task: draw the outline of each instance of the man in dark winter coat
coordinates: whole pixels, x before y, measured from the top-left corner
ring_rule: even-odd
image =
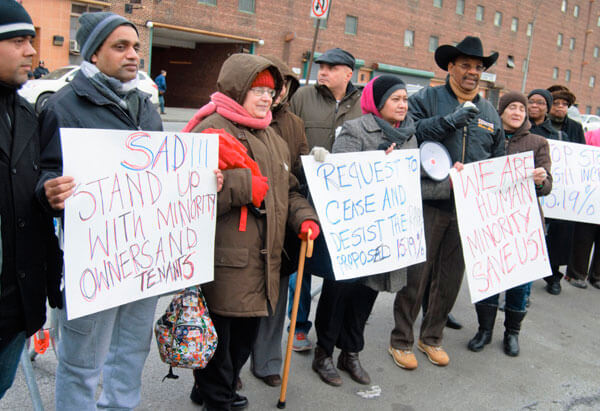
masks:
[[[409,111],[416,123],[416,134],[419,142],[430,140],[442,143],[447,149],[453,162],[468,163],[504,155],[504,134],[499,116],[493,106],[479,95],[479,82],[481,74],[496,62],[498,52],[484,58],[481,40],[475,37],[466,37],[457,46],[443,45],[436,50],[435,59],[438,66],[449,73],[445,85],[423,89],[409,98]],[[413,325],[420,309],[426,285],[430,282],[428,305],[421,327],[418,348],[425,353],[430,361],[440,367],[449,364],[449,357],[441,346],[444,327],[449,313],[458,295],[464,271],[464,263],[453,199],[443,200],[426,200],[423,204],[425,235],[427,242],[427,262],[408,268],[407,287],[397,293],[394,305],[395,326],[391,334],[391,343],[389,351],[397,365],[406,369],[417,368],[417,360],[412,351],[414,342]]]
[[[0,399],[12,384],[25,339],[42,327],[46,319],[46,294],[49,293],[51,306],[62,305],[59,288],[62,258],[54,232],[51,218],[45,214],[35,201],[35,189],[39,174],[39,138],[36,116],[31,106],[17,93],[17,89],[27,81],[33,57],[36,53],[31,44],[35,31],[31,18],[20,4],[14,1],[1,1],[0,6],[0,225],[1,229],[0,244]]]
[[[547,282],[546,288],[547,292],[553,295],[558,295],[561,291],[560,281],[564,275],[558,270],[561,265],[568,265],[573,241],[573,230],[576,223],[568,221],[551,219],[545,219],[548,225],[546,239],[551,267],[553,274],[543,279]],[[552,95],[552,105],[549,111],[549,117],[552,127],[556,131],[558,140],[582,144],[586,143],[582,125],[567,116],[567,112],[569,107],[575,103],[576,97],[567,87],[559,85],[553,85],[547,89]]]
[[[137,30],[133,24],[121,16],[108,12],[84,13],[79,19],[80,27],[76,35],[84,59],[75,78],[50,98],[40,117],[42,148],[42,176],[38,185],[37,198],[49,211],[58,214],[64,209],[65,200],[73,193],[74,183],[72,177],[62,175],[61,146],[59,132],[60,127],[159,131],[163,129],[160,118],[150,101],[150,96],[137,90],[139,59],[138,52],[140,45]],[[151,297],[67,321],[65,310],[61,311],[59,321],[61,338],[59,343],[55,398],[57,410],[77,410],[103,408],[114,409],[133,409],[140,403],[141,375],[150,346],[157,297]],[[96,402],[95,396],[101,373],[103,383],[101,395]]]
[[[40,60],[38,65],[33,72],[34,78],[37,79],[38,79],[49,73],[49,71],[45,66],[45,62]]]

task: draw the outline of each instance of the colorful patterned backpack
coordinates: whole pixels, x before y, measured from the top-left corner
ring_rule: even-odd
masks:
[[[169,305],[164,315],[158,319],[155,328],[155,333],[161,360],[171,366],[169,373],[165,378],[179,378],[171,372],[173,367],[192,368],[204,368],[208,363],[214,354],[217,346],[217,334],[209,314],[203,294],[199,286],[193,286],[177,293]]]

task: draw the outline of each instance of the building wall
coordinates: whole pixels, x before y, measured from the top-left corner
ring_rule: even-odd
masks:
[[[497,75],[495,83],[484,85],[505,90],[520,90],[523,82],[523,64],[527,57],[530,38],[526,34],[527,24],[535,20],[532,42],[530,65],[525,89],[544,88],[556,83],[565,84],[577,95],[579,107],[583,113],[588,105],[593,113],[600,108],[600,59],[593,57],[594,46],[600,47],[600,28],[597,24],[600,13],[600,3],[594,0],[568,0],[566,12],[561,11],[562,0],[465,0],[465,10],[463,16],[456,13],[457,0],[443,0],[441,8],[434,7],[434,0],[379,0],[375,2],[362,2],[354,0],[337,0],[333,2],[326,28],[320,30],[316,50],[321,52],[332,47],[342,47],[364,61],[366,69],[380,63],[434,72],[433,85],[443,82],[446,73],[435,65],[432,52],[428,50],[430,36],[437,36],[441,45],[460,41],[465,35],[476,35],[482,38],[486,55],[493,50],[500,53],[499,62],[488,71]],[[150,33],[145,25],[147,20],[241,36],[264,39],[264,45],[256,47],[255,52],[280,56],[292,67],[305,68],[303,56],[310,50],[314,32],[308,1],[292,0],[256,0],[255,13],[240,12],[237,0],[217,0],[217,6],[203,4],[197,0],[143,0],[131,14],[124,14],[126,0],[112,0],[110,10],[124,15],[138,25],[146,67],[149,54]],[[357,35],[345,33],[346,15],[358,17]],[[27,8],[33,10],[32,5],[56,2],[71,4],[66,0],[22,0]],[[415,30],[414,47],[404,47],[404,30]],[[484,7],[484,21],[476,21],[475,15],[478,4]],[[495,11],[502,12],[502,24],[498,27],[493,24]],[[556,42],[558,33],[563,33],[563,46],[558,49]],[[511,31],[511,20],[518,17],[518,28],[516,32]],[[506,67],[508,55],[513,56],[515,68]],[[597,76],[594,88],[589,86],[590,76]],[[574,50],[569,49],[569,38],[575,38]],[[554,66],[558,68],[558,79],[552,79]],[[566,69],[571,71],[571,81],[565,81]],[[573,15],[575,6],[579,7],[579,18]],[[42,24],[42,31],[46,33],[46,25]]]

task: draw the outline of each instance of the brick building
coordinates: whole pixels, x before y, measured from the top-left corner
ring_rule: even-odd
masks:
[[[360,83],[379,73],[396,73],[413,85],[441,84],[446,74],[435,65],[432,52],[438,45],[457,43],[467,34],[482,37],[486,54],[498,50],[500,58],[484,77],[483,93],[494,102],[504,90],[543,88],[556,83],[564,84],[574,92],[581,112],[600,113],[599,83],[600,69],[600,4],[594,0],[381,0],[374,2],[361,2],[354,0],[331,0],[330,16],[319,31],[316,53],[338,45],[354,54],[359,64],[354,80]],[[142,44],[143,69],[155,77],[162,67],[168,71],[168,104],[174,106],[197,107],[206,102],[209,94],[215,89],[216,79],[222,61],[231,53],[242,52],[279,55],[304,78],[316,23],[310,17],[311,0],[55,0],[21,0],[31,14],[39,34],[36,44],[42,58],[51,69],[79,61],[74,40],[78,15],[84,11],[109,10],[123,15],[137,24]],[[317,74],[314,68],[311,79]]]

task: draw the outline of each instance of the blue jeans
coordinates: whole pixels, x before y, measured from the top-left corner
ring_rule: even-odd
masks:
[[[56,389],[55,398],[57,410],[94,411],[101,409],[133,410],[140,403],[141,377],[145,361],[150,349],[155,309],[158,297],[150,297],[79,318],[67,321],[65,309],[60,311],[59,324],[61,338],[58,347],[58,356],[59,360],[56,373]],[[103,378],[103,390],[96,404],[95,396],[101,373]]]
[[[302,280],[300,297],[297,316],[296,327],[295,332],[301,332],[308,334],[312,326],[312,322],[308,320],[311,304],[311,275],[305,272]],[[293,273],[289,279],[289,290],[288,313],[288,318],[291,318],[291,312],[293,303],[297,273]]]
[[[526,312],[526,302],[528,290],[532,289],[531,288],[531,283],[527,283],[507,290],[506,291],[505,309],[513,311]],[[485,304],[494,306],[498,307],[499,298],[499,294],[496,294],[485,299],[477,303],[480,304]]]
[[[13,382],[25,342],[25,332],[23,331],[14,336],[14,338],[4,347],[0,351],[0,400],[6,392],[11,386]]]
[[[165,110],[165,102],[164,95],[159,95],[159,99],[160,113],[163,114],[164,114]]]

